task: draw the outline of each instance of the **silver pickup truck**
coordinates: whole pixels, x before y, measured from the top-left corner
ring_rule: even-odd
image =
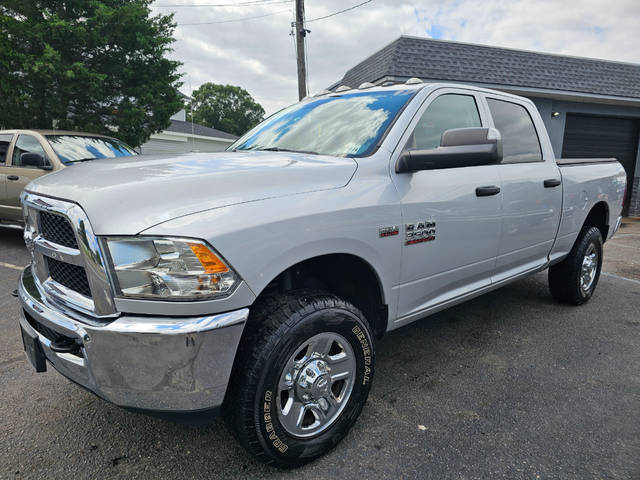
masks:
[[[34,259],[19,280],[20,324],[28,358],[39,372],[49,363],[63,375],[105,399],[126,408],[159,412],[221,411],[242,444],[266,462],[282,466],[300,465],[327,452],[345,436],[366,402],[375,371],[375,344],[385,333],[533,273],[548,269],[551,294],[559,301],[577,306],[592,298],[600,274],[603,244],[619,228],[626,182],[624,170],[615,159],[556,160],[542,120],[531,100],[475,87],[411,82],[407,84],[339,90],[306,99],[271,116],[222,153],[98,160],[48,175],[29,184],[23,196],[26,243]]]

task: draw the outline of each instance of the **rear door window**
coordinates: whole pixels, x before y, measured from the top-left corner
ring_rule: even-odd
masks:
[[[488,105],[496,128],[500,131],[502,137],[503,147],[503,158],[502,163],[521,163],[543,161],[540,144],[531,116],[524,106],[510,102],[491,98],[487,98]]]

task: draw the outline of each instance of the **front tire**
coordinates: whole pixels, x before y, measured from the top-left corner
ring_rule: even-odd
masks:
[[[598,282],[602,265],[603,240],[599,229],[595,227],[584,227],[574,245],[569,255],[561,262],[550,267],[548,277],[551,294],[558,302],[574,305],[580,305],[585,303],[592,297]]]
[[[356,307],[332,294],[316,291],[299,291],[263,299],[252,310],[251,318],[237,354],[237,361],[234,367],[225,404],[225,417],[241,444],[264,462],[282,467],[290,467],[304,464],[328,452],[345,436],[357,419],[367,399],[373,375],[374,349],[371,331],[363,315]]]

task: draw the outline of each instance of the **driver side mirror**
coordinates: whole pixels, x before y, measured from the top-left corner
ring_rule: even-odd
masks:
[[[440,146],[434,149],[422,150],[408,150],[401,153],[396,166],[396,172],[400,173],[447,168],[455,168],[494,164],[499,163],[502,159],[502,139],[499,131],[494,128],[473,127],[447,130],[442,134]]]
[[[44,170],[52,170],[53,168],[46,160],[42,154],[30,152],[26,152],[22,153],[20,157],[21,165],[25,167],[32,167]]]

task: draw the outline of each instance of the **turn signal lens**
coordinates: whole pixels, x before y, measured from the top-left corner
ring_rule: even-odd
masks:
[[[224,273],[229,271],[228,267],[212,252],[203,244],[197,243],[187,243],[204,268],[205,273],[209,274]]]

